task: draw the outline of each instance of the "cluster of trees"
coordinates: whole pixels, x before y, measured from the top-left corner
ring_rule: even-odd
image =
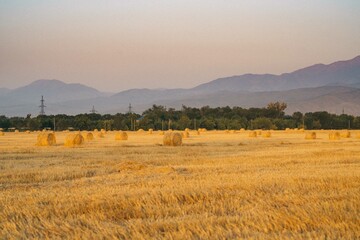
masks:
[[[176,110],[172,108],[167,109],[163,106],[155,105],[151,108],[143,112],[142,115],[131,113],[122,114],[120,113],[113,115],[108,114],[102,115],[94,113],[88,114],[80,114],[75,116],[61,115],[46,115],[34,117],[10,117],[0,116],[0,128],[7,130],[15,129],[24,130],[39,130],[47,128],[49,129],[64,130],[70,129],[79,130],[105,129],[110,130],[136,130],[141,128],[145,130],[150,129],[159,130],[176,129],[181,130],[187,128],[191,129],[204,128],[211,130],[238,129],[242,128],[249,129],[277,129],[294,128],[317,129],[360,129],[360,118],[345,114],[338,115],[325,112],[316,112],[303,114],[300,112],[296,112],[291,115],[285,115],[284,111],[287,107],[285,103],[275,102],[263,108],[252,108],[246,109],[239,107],[223,107],[211,108],[207,106],[200,108],[195,108],[183,106],[181,110]]]

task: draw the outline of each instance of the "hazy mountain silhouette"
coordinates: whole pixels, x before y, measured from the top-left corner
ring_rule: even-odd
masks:
[[[265,74],[261,75],[251,74],[218,79],[190,89],[131,89],[114,94],[104,93],[81,84],[67,84],[58,80],[38,80],[26,86],[11,90],[11,89],[0,88],[0,115],[17,116],[23,116],[29,113],[36,115],[39,111],[38,107],[41,96],[44,95],[47,114],[75,114],[89,112],[93,104],[100,113],[107,113],[126,112],[129,103],[133,105],[135,111],[140,113],[155,104],[160,104],[169,107],[180,108],[183,104],[188,106],[201,107],[207,105],[214,107],[221,106],[262,107],[272,101],[283,101],[288,104],[287,113],[291,113],[295,111],[307,112],[312,111],[327,111],[340,114],[343,110],[348,114],[360,115],[360,56],[351,60],[337,62],[328,65],[318,64],[289,73],[278,75]]]
[[[218,79],[195,87],[196,90],[212,92],[221,90],[238,91],[249,91],[253,92],[268,91],[278,91],[302,88],[307,88],[325,86],[360,86],[360,56],[347,61],[340,61],[328,65],[318,64],[289,73],[285,73],[280,75],[262,74],[248,74]]]

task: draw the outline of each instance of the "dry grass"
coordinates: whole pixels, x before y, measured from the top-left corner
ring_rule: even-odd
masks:
[[[360,235],[360,140],[354,137],[332,141],[328,139],[328,131],[317,131],[317,141],[306,141],[302,132],[298,133],[275,131],[270,139],[248,138],[248,132],[233,134],[207,131],[198,136],[194,130],[190,138],[184,139],[181,147],[174,148],[161,146],[163,136],[156,134],[149,135],[130,132],[126,144],[114,140],[115,132],[108,132],[109,137],[87,142],[80,148],[66,148],[63,144],[67,133],[56,133],[58,145],[50,148],[35,147],[36,134],[8,133],[0,139],[0,239],[22,239],[46,238],[89,239],[109,238],[132,239],[229,239],[238,238],[273,239],[358,239]],[[352,131],[350,136],[357,136],[358,132]]]

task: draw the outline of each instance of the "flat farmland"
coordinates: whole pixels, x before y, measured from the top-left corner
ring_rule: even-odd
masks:
[[[45,147],[35,146],[38,133],[7,133],[0,137],[0,239],[52,238],[85,239],[111,238],[130,239],[229,239],[238,238],[267,239],[301,239],[306,238],[329,239],[360,239],[360,144],[359,131],[351,131],[351,137],[338,140],[328,140],[329,131],[316,131],[317,139],[306,140],[303,131],[272,131],[269,139],[259,135],[255,138],[251,138],[248,131],[225,132],[221,131],[190,132],[190,138],[183,138],[183,145],[176,147],[162,146],[163,136],[155,131],[151,134],[147,132],[128,132],[128,141],[115,141],[115,132],[107,132],[104,138],[95,138],[78,147],[64,147],[65,133],[56,131],[57,145]]]

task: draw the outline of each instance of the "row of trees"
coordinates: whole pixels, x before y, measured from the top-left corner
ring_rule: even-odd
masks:
[[[0,116],[0,127],[6,131],[15,129],[24,130],[40,130],[46,128],[60,130],[74,129],[75,130],[91,130],[96,129],[119,130],[136,130],[141,128],[146,130],[151,128],[157,130],[177,129],[180,130],[187,128],[193,129],[204,128],[211,130],[238,129],[242,128],[249,129],[277,129],[294,128],[317,129],[360,129],[360,118],[345,114],[339,115],[333,114],[323,111],[303,114],[300,112],[296,112],[291,115],[285,115],[284,111],[286,108],[286,103],[274,102],[263,108],[252,108],[246,109],[239,107],[223,107],[211,108],[207,106],[200,108],[195,108],[183,106],[181,110],[176,110],[172,108],[167,109],[163,106],[155,105],[151,108],[145,111],[141,115],[133,113],[122,114],[120,113],[113,115],[108,114],[102,115],[94,113],[90,114],[80,114],[75,116],[63,115],[52,115],[32,117],[29,115],[26,117],[10,117]]]

